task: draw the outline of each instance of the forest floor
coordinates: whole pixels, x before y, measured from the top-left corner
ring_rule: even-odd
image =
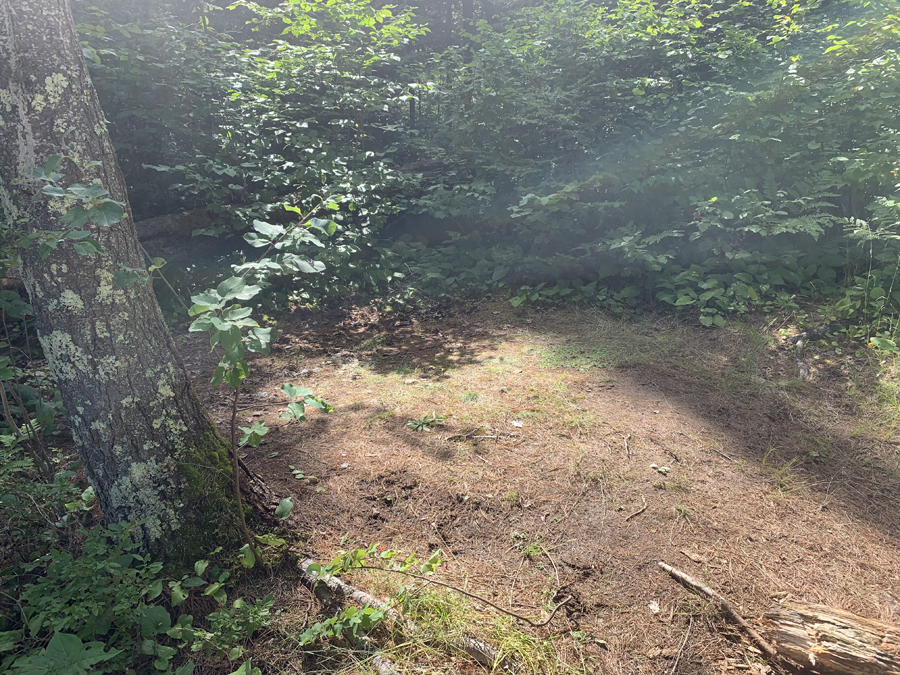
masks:
[[[282,423],[275,407],[244,410],[240,424],[264,418],[272,429],[259,448],[246,450],[244,461],[280,495],[295,500],[292,527],[304,535],[303,554],[325,561],[355,542],[376,543],[424,558],[440,548],[444,559],[435,576],[512,611],[538,619],[565,596],[572,596],[546,628],[532,628],[451,591],[424,590],[439,624],[464,630],[520,656],[519,672],[628,674],[766,672],[756,649],[708,603],[678,585],[656,566],[662,560],[694,576],[724,595],[751,624],[764,628],[763,613],[787,595],[900,623],[900,389],[890,365],[869,350],[819,340],[807,348],[813,379],[799,382],[794,355],[778,325],[732,322],[719,331],[690,326],[670,317],[612,318],[596,311],[514,309],[505,301],[433,308],[402,315],[366,307],[295,313],[281,320],[276,350],[252,364],[247,400],[261,404],[279,400],[282,381],[306,386],[335,406],[328,416],[311,410],[308,423]],[[485,673],[466,656],[407,642],[387,652],[403,673]],[[371,665],[348,657],[304,661],[275,647],[258,655],[281,672],[372,672]],[[281,632],[300,631],[320,606],[294,581],[277,586]],[[187,342],[184,355],[218,423],[229,419],[227,392],[208,389],[209,357],[201,337]],[[351,583],[386,598],[409,579],[371,572],[352,575]],[[433,414],[446,420],[428,431],[415,431],[407,423]]]

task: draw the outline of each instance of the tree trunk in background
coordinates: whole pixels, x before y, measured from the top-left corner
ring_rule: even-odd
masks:
[[[126,189],[82,53],[67,0],[0,0],[0,196],[8,225],[28,231],[66,229],[57,219],[66,209],[59,199],[48,199],[40,193],[42,183],[33,179],[33,171],[68,145],[73,147],[59,171],[64,175],[60,185],[101,183],[113,199],[126,204],[126,218],[109,228],[85,227],[102,245],[104,253],[81,256],[65,241],[43,261],[34,245],[20,251],[24,281],[33,304],[40,341],[70,417],[73,436],[108,522],[140,521],[144,543],[153,552],[169,556],[204,552],[219,531],[230,477],[228,447],[201,406],[166,327],[149,283],[119,288],[112,279],[122,266],[144,266],[127,200]],[[103,162],[101,167],[81,169],[93,160]]]

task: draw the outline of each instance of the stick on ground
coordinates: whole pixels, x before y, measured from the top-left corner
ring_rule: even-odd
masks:
[[[770,644],[735,611],[724,597],[701,582],[663,562],[658,562],[659,566],[673,578],[686,587],[699,593],[717,603],[721,611],[742,628],[758,647],[771,659],[777,662],[779,658],[778,653],[774,647]]]

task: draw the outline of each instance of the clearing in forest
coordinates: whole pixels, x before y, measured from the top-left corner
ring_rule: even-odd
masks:
[[[693,575],[724,595],[755,626],[767,608],[789,595],[889,621],[900,622],[900,446],[894,437],[899,388],[873,374],[881,368],[867,350],[847,358],[828,341],[809,345],[813,380],[800,383],[794,359],[775,327],[733,323],[721,330],[698,329],[661,316],[621,319],[582,309],[512,310],[507,303],[420,310],[406,316],[361,308],[314,313],[296,312],[279,324],[280,338],[272,357],[256,359],[246,391],[261,404],[276,400],[282,381],[306,385],[336,408],[330,416],[313,413],[306,424],[280,422],[275,407],[244,410],[241,425],[264,417],[273,431],[243,458],[278,494],[295,498],[293,526],[308,536],[304,554],[330,560],[347,532],[353,541],[380,544],[424,557],[439,548],[445,558],[436,575],[514,612],[538,618],[567,595],[572,597],[546,628],[514,627],[514,620],[451,592],[421,589],[419,618],[444,630],[464,630],[518,655],[524,672],[683,673],[764,672],[750,643],[706,603],[669,579],[656,565],[662,560]],[[397,646],[392,656],[401,667],[415,663],[421,673],[485,672],[468,659],[423,645]],[[280,591],[284,622],[301,625],[319,609],[302,587],[287,583]],[[369,572],[351,580],[375,595],[387,597],[407,580]],[[208,382],[199,339],[187,347],[188,363]],[[220,423],[227,419],[228,397],[207,389],[206,395]],[[285,672],[313,671],[317,664],[297,665],[296,655],[284,654]],[[368,673],[369,665],[337,660],[329,668]]]

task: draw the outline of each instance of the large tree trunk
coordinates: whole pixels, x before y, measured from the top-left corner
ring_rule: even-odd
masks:
[[[147,549],[167,556],[203,552],[221,526],[224,496],[230,479],[228,449],[192,391],[187,374],[164,323],[150,284],[118,287],[112,279],[122,266],[141,267],[143,263],[121,173],[85,63],[67,0],[0,0],[0,196],[8,224],[28,232],[66,229],[58,220],[67,207],[60,199],[44,197],[32,172],[69,146],[60,185],[101,183],[115,200],[126,204],[125,219],[109,228],[85,226],[102,245],[103,253],[81,256],[65,241],[44,260],[34,245],[20,249],[23,277],[34,307],[40,340],[69,414],[74,438],[108,522],[140,522]],[[91,161],[103,164],[85,169]]]

